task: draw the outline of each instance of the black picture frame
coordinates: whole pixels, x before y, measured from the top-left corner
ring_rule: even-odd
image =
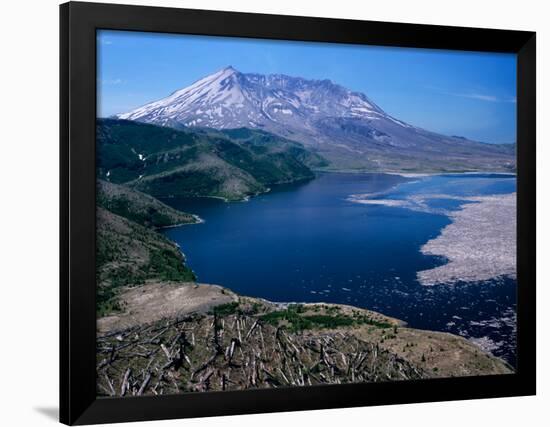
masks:
[[[535,85],[536,37],[535,32],[470,28],[242,13],[72,2],[60,5],[60,317],[60,421],[69,425],[163,419],[390,404],[531,395],[536,393],[535,350],[535,187],[536,89]],[[517,323],[517,373],[506,375],[434,379],[402,382],[364,383],[246,391],[212,392],[152,397],[96,398],[95,217],[96,29],[246,37],[423,48],[517,53],[517,176],[518,212],[517,272],[518,276]]]

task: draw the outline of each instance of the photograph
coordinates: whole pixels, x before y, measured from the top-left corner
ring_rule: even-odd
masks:
[[[538,426],[550,407],[549,327],[550,267],[545,261],[550,253],[550,198],[544,196],[550,185],[544,99],[550,97],[545,60],[550,33],[540,1],[527,0],[520,4],[463,0],[453,8],[435,0],[368,2],[341,0],[336,2],[179,0],[34,0],[4,3],[2,89],[4,113],[2,234],[4,285],[2,372],[3,424],[10,427],[121,425],[228,427],[348,427],[361,425],[415,427]]]
[[[98,398],[171,395],[176,394],[515,374],[517,369],[517,236],[516,223],[517,55],[512,53],[469,51],[98,29],[96,33],[96,394]]]

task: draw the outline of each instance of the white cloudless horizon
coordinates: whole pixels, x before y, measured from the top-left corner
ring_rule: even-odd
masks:
[[[2,60],[0,87],[3,98],[0,107],[4,117],[0,175],[2,194],[1,225],[2,305],[1,309],[0,394],[2,426],[38,426],[57,424],[58,404],[58,250],[59,126],[58,122],[59,90],[59,36],[58,1],[49,0],[4,1],[0,7],[4,18],[1,28]],[[548,118],[549,85],[544,77],[550,75],[548,53],[550,45],[549,8],[544,2],[529,0],[517,2],[466,0],[451,3],[432,0],[369,2],[346,0],[317,2],[285,0],[268,0],[261,2],[250,0],[146,0],[108,1],[104,2],[324,17],[525,30],[537,30],[538,181],[538,396],[529,397],[344,409],[151,422],[138,425],[157,426],[245,427],[292,425],[339,426],[436,426],[440,427],[494,425],[501,427],[540,425],[548,418],[550,367],[546,361],[550,356],[550,346],[547,334],[550,324],[550,315],[543,303],[550,300],[550,267],[546,261],[550,255],[550,223],[543,219],[550,217],[550,197],[546,197],[550,183],[550,138]]]

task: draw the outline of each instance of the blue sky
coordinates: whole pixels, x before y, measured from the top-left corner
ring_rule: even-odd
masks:
[[[352,90],[363,92],[388,113],[411,124],[444,134],[463,136],[476,140],[494,143],[516,142],[516,57],[512,54],[501,54],[366,46],[320,43],[144,33],[98,30],[98,115],[102,117],[129,110],[165,96],[203,77],[229,65],[242,72],[279,73],[315,79],[329,79]]]

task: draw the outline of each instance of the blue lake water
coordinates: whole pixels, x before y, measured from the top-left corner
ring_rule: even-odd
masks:
[[[457,197],[510,193],[516,190],[515,176],[493,174],[447,175],[413,178],[382,174],[320,174],[315,180],[300,184],[280,186],[247,202],[227,203],[217,199],[204,198],[184,199],[164,199],[167,203],[181,210],[197,214],[206,221],[202,224],[172,228],[164,230],[167,237],[178,243],[201,282],[220,284],[242,294],[278,301],[344,303],[372,309],[405,320],[412,327],[452,332],[470,338],[488,337],[493,345],[493,353],[514,365],[516,358],[515,331],[516,281],[506,277],[480,283],[460,283],[452,285],[423,286],[416,279],[416,272],[442,265],[445,261],[437,257],[423,255],[419,249],[427,241],[436,237],[450,221],[444,212],[459,208],[462,203]],[[434,210],[421,211],[389,206],[361,204],[348,200],[351,195],[370,193],[377,198],[398,200],[420,195],[437,195],[426,203]]]

